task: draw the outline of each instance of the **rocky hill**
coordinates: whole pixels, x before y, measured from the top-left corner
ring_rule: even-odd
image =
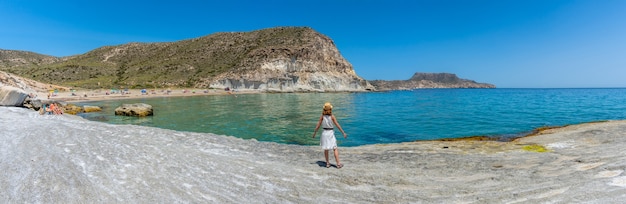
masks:
[[[84,54],[63,58],[45,57],[32,53],[2,54],[0,69],[25,77],[48,83],[77,87],[92,88],[126,87],[131,88],[177,87],[252,89],[283,92],[298,91],[362,91],[374,89],[369,83],[356,74],[351,64],[342,57],[331,39],[307,27],[280,27],[248,32],[239,32],[219,33],[197,38],[175,42],[159,43],[131,43],[122,45],[101,47]],[[27,54],[34,57],[20,57]]]
[[[36,66],[55,63],[60,61],[62,59],[56,57],[45,55],[40,54],[32,52],[26,51],[6,50],[0,49],[0,68],[6,68],[23,67],[32,66],[32,65]]]
[[[480,83],[470,80],[458,78],[455,74],[447,73],[421,73],[417,72],[410,79],[406,80],[378,80],[368,81],[378,90],[406,90],[424,88],[495,88],[495,85],[484,83]]]

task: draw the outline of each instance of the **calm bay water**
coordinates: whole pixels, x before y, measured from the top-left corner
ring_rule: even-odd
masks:
[[[95,105],[103,107],[103,112],[80,114],[87,119],[116,124],[132,124],[170,129],[182,131],[205,132],[281,143],[311,145],[319,145],[319,135],[313,140],[311,136],[321,113],[323,102],[331,102],[334,106],[334,114],[348,135],[348,139],[343,139],[339,131],[335,131],[340,146],[355,146],[367,144],[390,143],[481,135],[499,137],[515,137],[529,132],[536,128],[546,126],[556,126],[603,120],[615,120],[626,119],[626,89],[422,89],[413,91],[402,91],[367,93],[296,93],[274,94],[242,94],[235,97],[231,95],[175,97],[89,102],[80,103],[84,105]],[[145,103],[153,105],[155,116],[142,118],[114,116],[114,109],[123,103]]]

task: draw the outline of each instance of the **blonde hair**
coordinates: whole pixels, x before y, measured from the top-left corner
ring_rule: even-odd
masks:
[[[323,113],[321,114],[326,115],[332,115],[332,109],[333,107],[331,103],[330,102],[326,102],[323,107]]]

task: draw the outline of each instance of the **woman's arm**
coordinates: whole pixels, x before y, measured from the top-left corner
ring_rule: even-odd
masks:
[[[323,115],[321,115],[319,119],[314,132],[312,137],[315,138],[316,135],[319,128],[321,124],[323,119]]]
[[[331,116],[333,122],[337,128],[341,131],[345,139],[346,137],[347,139],[347,135],[337,121],[334,115]]]

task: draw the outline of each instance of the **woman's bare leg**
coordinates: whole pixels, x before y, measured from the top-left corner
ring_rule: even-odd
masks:
[[[329,150],[324,150],[325,159],[326,163],[326,166],[329,166],[330,165],[329,160]]]
[[[340,161],[339,160],[339,155],[337,147],[336,149],[335,147],[334,152],[335,159],[337,163],[337,168],[341,168],[342,166]]]

